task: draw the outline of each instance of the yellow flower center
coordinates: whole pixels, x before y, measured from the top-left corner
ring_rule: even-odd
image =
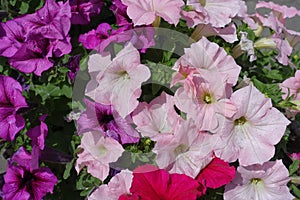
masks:
[[[205,92],[203,96],[202,95],[202,100],[207,104],[211,104],[213,102],[213,98],[210,94]]]
[[[234,123],[234,125],[242,125],[246,123],[247,121],[247,119],[243,116],[241,117],[240,118],[235,120]]]
[[[201,7],[202,5],[204,7],[206,4],[206,0],[200,0]]]
[[[255,184],[256,185],[262,182],[262,179],[258,178],[253,178],[250,180],[251,184]]]

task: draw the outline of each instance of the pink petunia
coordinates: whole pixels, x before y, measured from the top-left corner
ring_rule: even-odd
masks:
[[[133,113],[133,121],[137,126],[137,130],[141,132],[144,137],[150,137],[153,141],[156,138],[165,134],[172,134],[177,126],[183,120],[176,112],[174,108],[174,100],[173,96],[171,96],[163,92],[161,95],[153,100],[148,104],[144,102],[140,103],[137,109]]]
[[[192,27],[199,24],[208,24],[210,23],[213,27],[217,27],[218,28],[223,27],[231,22],[232,18],[236,16],[239,12],[241,8],[241,6],[239,2],[239,0],[200,0],[202,1],[196,0],[187,0],[187,6],[189,6],[191,10],[192,11],[182,11],[183,18],[187,20],[187,25]]]
[[[139,103],[137,99],[141,96],[141,86],[142,82],[146,81],[150,76],[150,70],[144,65],[140,64],[140,56],[138,51],[130,43],[123,49],[122,49],[112,61],[108,63],[106,62],[110,57],[109,55],[104,57],[100,55],[94,55],[90,56],[89,67],[94,69],[97,68],[99,69],[99,73],[96,78],[98,85],[93,91],[89,91],[87,95],[94,99],[97,102],[106,105],[112,105],[119,114],[124,118],[129,114],[137,107]]]
[[[109,174],[109,163],[117,161],[122,154],[124,150],[122,146],[115,139],[108,137],[104,137],[101,132],[92,131],[94,132],[88,132],[84,133],[79,148],[82,148],[82,151],[78,154],[78,158],[76,162],[75,167],[78,173],[85,166],[87,166],[87,171],[92,175],[98,178],[103,181]]]
[[[140,25],[149,25],[153,23],[156,19],[158,17],[160,17],[167,21],[168,23],[177,25],[179,21],[180,17],[180,7],[184,5],[184,2],[181,0],[121,0],[124,5],[128,6],[127,11],[128,16],[131,18],[135,26]]]
[[[282,89],[283,94],[282,97],[284,99],[286,99],[288,97],[288,93],[290,97],[291,96],[294,95],[294,100],[299,99],[300,99],[299,91],[300,87],[300,70],[297,70],[294,77],[291,77],[287,79],[278,86]]]
[[[175,131],[174,135],[165,135],[164,137],[160,137],[157,141],[153,150],[157,155],[157,163],[160,168],[167,169],[172,173],[186,174],[187,175],[194,178],[198,175],[201,169],[202,169],[213,159],[214,141],[212,141],[210,135],[198,131],[196,126],[192,120],[187,120],[182,123],[179,128]]]
[[[104,184],[102,185],[93,192],[88,198],[88,200],[100,200],[98,199],[105,200],[118,200],[121,195],[131,195],[130,189],[131,187],[133,176],[132,172],[128,170],[123,170],[112,178],[108,184]]]
[[[245,167],[240,166],[237,170],[237,173],[234,180],[232,182],[225,186],[224,200],[247,200],[251,199],[256,200],[268,199],[279,200],[293,200],[294,198],[291,194],[287,185],[289,181],[289,173],[284,165],[280,159],[275,161],[270,161],[258,166],[258,164]]]
[[[180,65],[185,66],[196,68],[200,74],[205,74],[213,72],[220,72],[223,76],[227,77],[227,83],[234,85],[237,83],[238,78],[241,68],[242,67],[238,66],[232,57],[228,55],[224,49],[220,47],[215,43],[211,42],[206,38],[202,36],[202,39],[197,42],[192,44],[190,48],[183,49],[185,53],[176,63],[174,69],[178,70]]]
[[[215,133],[220,125],[220,123],[217,117],[218,114],[227,117],[231,117],[236,113],[236,108],[234,104],[232,104],[228,98],[231,93],[231,88],[226,84],[226,80],[223,76],[218,73],[207,73],[205,77],[195,76],[191,81],[187,81],[184,85],[177,90],[175,94],[175,103],[178,108],[182,111],[186,113],[188,118],[194,119],[197,124],[197,127],[202,131],[208,131],[212,133]]]
[[[279,142],[283,135],[287,126],[290,122],[280,111],[272,107],[271,100],[267,98],[251,84],[250,85],[240,89],[233,93],[230,99],[237,107],[237,112],[231,119],[226,119],[220,132],[220,139],[218,143],[219,149],[215,151],[216,156],[229,162],[239,160],[240,165],[245,166],[258,163],[261,164],[267,161],[273,157],[275,152],[275,145]]]

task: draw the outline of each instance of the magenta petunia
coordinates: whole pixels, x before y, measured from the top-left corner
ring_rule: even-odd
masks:
[[[275,161],[270,161],[258,166],[258,164],[245,167],[241,166],[237,168],[237,173],[234,180],[225,187],[224,200],[247,200],[251,199],[256,200],[265,200],[269,199],[280,200],[284,199],[287,200],[293,200],[294,198],[290,192],[287,184],[290,180],[288,171],[280,159]]]
[[[157,17],[161,17],[162,18],[169,23],[177,25],[179,21],[180,17],[180,9],[184,4],[185,3],[181,0],[121,0],[124,5],[128,6],[127,11],[128,16],[131,18],[135,26],[140,25],[149,25],[153,23],[156,19]]]
[[[0,138],[10,141],[14,140],[15,136],[20,130],[24,128],[25,122],[22,116],[17,112],[22,108],[28,107],[25,99],[22,95],[22,86],[15,80],[13,78],[2,75],[0,75],[0,131]]]
[[[71,19],[71,23],[74,24],[86,25],[90,23],[90,17],[100,14],[101,10],[101,9],[104,4],[102,0],[70,0],[69,3],[70,3],[72,16]]]
[[[157,167],[149,165],[145,165],[137,168],[133,171],[133,176],[132,185],[130,189],[130,192],[137,195],[144,200],[154,200],[158,199],[171,200],[196,200],[197,198],[205,193],[205,188],[201,185],[194,179],[184,174],[169,174],[166,170],[155,168]],[[134,199],[133,197],[128,199]]]
[[[132,21],[127,14],[127,6],[122,3],[121,0],[113,0],[111,5],[110,10],[112,10],[116,18],[116,23],[119,25],[117,26],[131,25],[132,23]]]
[[[5,200],[42,200],[44,196],[48,193],[52,193],[55,185],[58,181],[56,177],[49,168],[45,167],[35,168],[30,167],[30,160],[33,159],[31,155],[24,148],[20,148],[18,152],[14,154],[14,155],[4,177],[5,183],[2,188]]]
[[[231,181],[232,181],[235,176],[236,171],[234,167],[229,165],[229,163],[222,160],[216,157],[204,168],[201,171],[196,178],[196,180],[204,182],[204,184],[206,187],[215,189],[227,184]]]
[[[95,130],[101,131],[108,137],[114,138],[116,140],[121,144],[131,143],[135,143],[139,141],[139,134],[135,130],[130,123],[131,119],[129,115],[125,119],[120,116],[111,105],[105,105],[98,103],[93,102],[85,98],[85,103],[87,107],[86,111],[82,113],[78,121],[78,133],[81,134],[85,132]]]
[[[124,118],[134,110],[138,106],[139,102],[137,99],[141,96],[141,87],[142,83],[150,78],[150,71],[148,67],[140,63],[140,55],[136,48],[130,43],[122,49],[112,61],[108,62],[110,55],[104,57],[100,55],[95,54],[90,56],[89,63],[89,68],[95,68],[99,69],[99,73],[96,79],[98,83],[98,87],[92,91],[88,91],[87,96],[89,96],[97,102],[106,105],[112,105],[117,112]]]

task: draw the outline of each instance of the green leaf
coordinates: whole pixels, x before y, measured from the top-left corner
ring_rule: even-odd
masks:
[[[72,160],[72,161],[66,164],[65,170],[63,176],[64,179],[68,179],[70,176],[71,168],[72,170],[75,159]]]
[[[300,190],[296,187],[298,186],[292,185],[291,184],[291,188],[294,194],[299,198],[300,198]]]
[[[296,173],[299,167],[300,161],[300,160],[295,160],[289,167],[289,174],[291,175],[295,173],[295,171]]]
[[[26,2],[24,2],[22,1],[20,9],[20,12],[18,13],[22,14],[26,14],[28,10],[29,6],[30,5]]]

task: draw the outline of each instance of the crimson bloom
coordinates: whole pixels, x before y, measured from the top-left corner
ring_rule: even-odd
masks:
[[[145,200],[196,200],[197,198],[205,193],[205,188],[192,178],[183,174],[169,174],[166,170],[160,169],[154,166],[150,165],[146,165],[136,168],[133,172],[133,178],[132,185],[130,191],[133,195],[133,196],[127,198],[121,197],[124,199],[130,199],[132,200],[137,199],[136,196],[140,197],[140,199]]]

